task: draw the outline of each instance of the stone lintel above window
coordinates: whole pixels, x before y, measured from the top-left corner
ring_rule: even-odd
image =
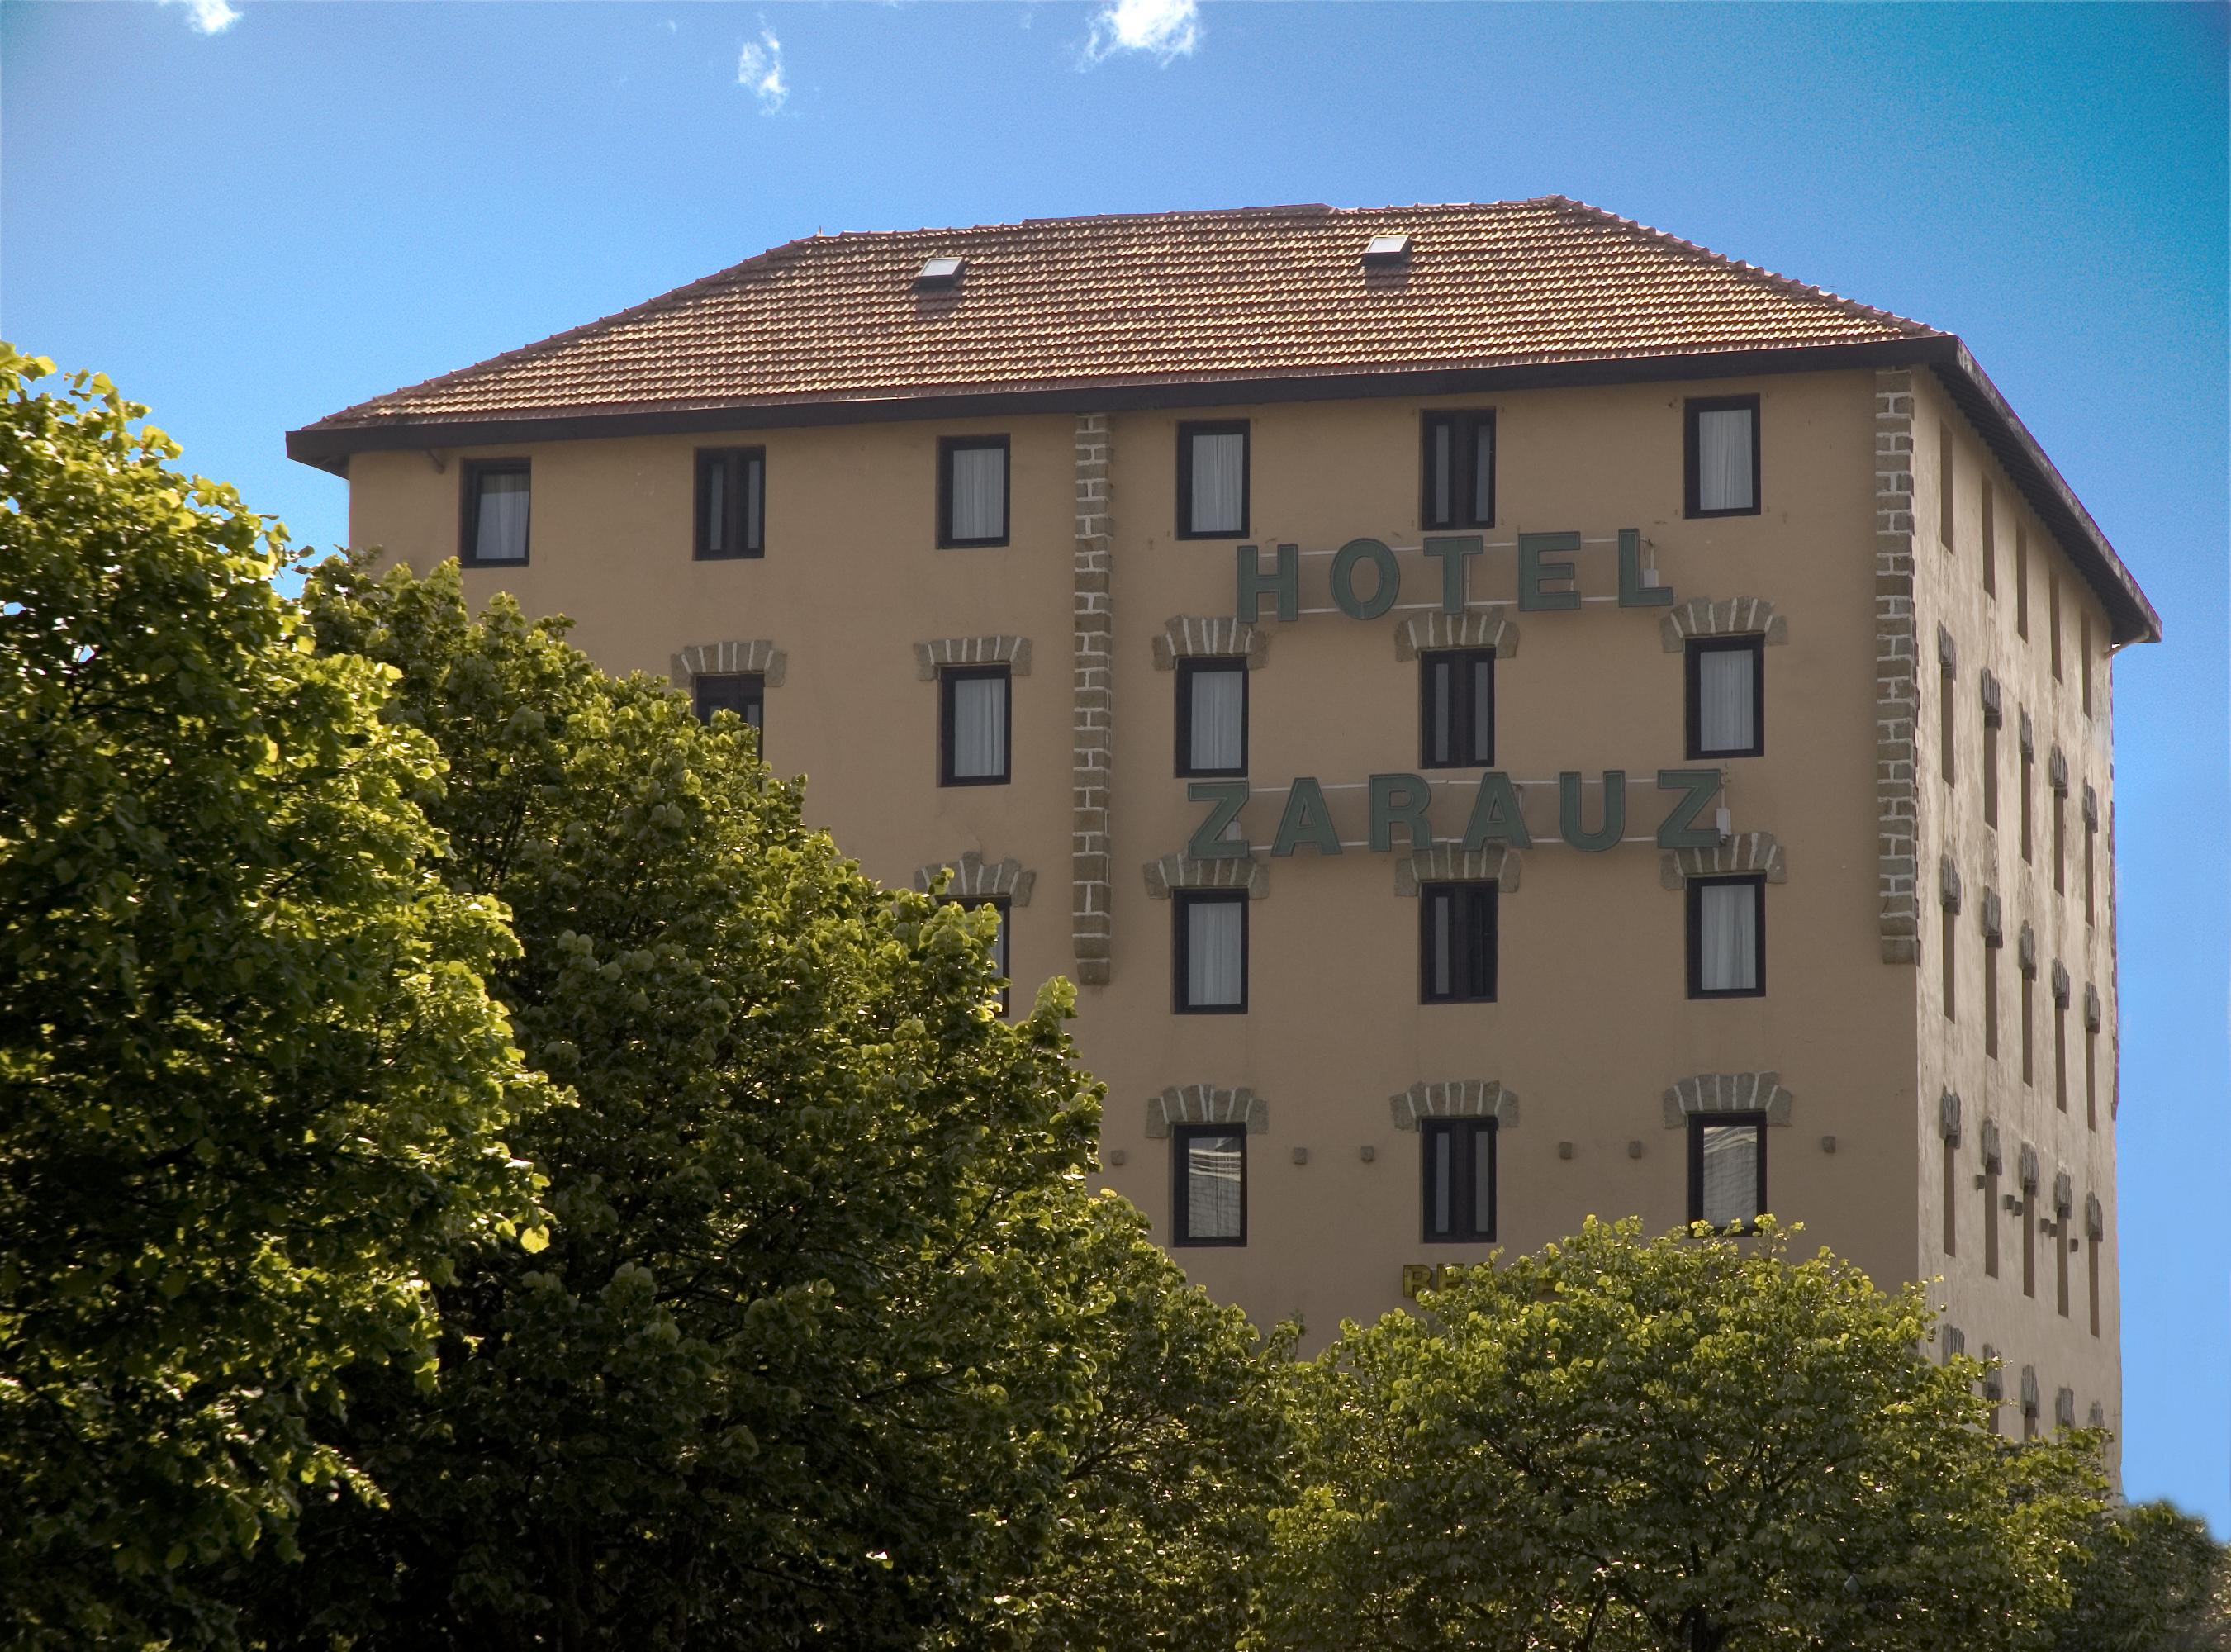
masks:
[[[1203,859],[1174,853],[1145,864],[1142,870],[1149,898],[1166,899],[1176,890],[1245,890],[1251,898],[1260,899],[1267,894],[1268,865],[1260,856],[1232,856]]]
[[[1777,613],[1772,601],[1757,596],[1739,596],[1717,600],[1698,597],[1674,606],[1660,617],[1662,651],[1678,654],[1691,638],[1757,635],[1769,646],[1783,645],[1788,640],[1787,618]]]
[[[1422,1081],[1388,1098],[1395,1129],[1406,1131],[1417,1131],[1420,1120],[1443,1118],[1492,1118],[1499,1129],[1515,1128],[1519,1121],[1519,1098],[1497,1079],[1465,1079],[1429,1083]]]
[[[1735,833],[1726,842],[1710,846],[1661,852],[1659,858],[1661,888],[1678,891],[1688,878],[1762,872],[1768,883],[1778,884],[1787,882],[1786,857],[1782,847],[1771,832]]]
[[[1692,1116],[1762,1111],[1769,1125],[1787,1126],[1790,1122],[1794,1095],[1782,1085],[1778,1072],[1700,1074],[1683,1079],[1663,1092],[1664,1122],[1668,1130],[1683,1128]]]
[[[1018,636],[1003,635],[935,639],[915,644],[917,680],[934,682],[943,667],[1006,664],[1013,677],[1025,677],[1031,673],[1031,651],[1030,639]]]
[[[676,686],[688,689],[699,676],[754,673],[760,675],[766,688],[781,687],[786,675],[787,653],[768,639],[724,641],[689,645],[676,651],[670,658],[670,678]]]
[[[1521,632],[1504,606],[1497,605],[1458,614],[1434,613],[1405,619],[1394,631],[1395,658],[1400,661],[1413,660],[1426,651],[1457,649],[1490,649],[1498,659],[1516,657]]]
[[[986,860],[979,852],[970,849],[952,860],[923,865],[914,873],[915,888],[928,893],[939,873],[950,874],[942,894],[947,900],[1006,898],[1018,907],[1028,906],[1034,886],[1036,873],[1012,857],[995,862]]]
[[[1249,1087],[1227,1088],[1199,1083],[1167,1087],[1147,1102],[1146,1134],[1150,1138],[1167,1138],[1173,1125],[1200,1124],[1241,1125],[1248,1135],[1267,1133],[1268,1102]]]
[[[1163,632],[1153,638],[1152,649],[1155,670],[1173,671],[1179,660],[1193,658],[1244,658],[1247,670],[1258,669],[1265,664],[1271,639],[1268,631],[1235,617],[1172,616],[1165,620]]]
[[[1444,845],[1429,851],[1415,852],[1395,861],[1393,883],[1396,896],[1416,897],[1425,884],[1448,882],[1496,882],[1501,893],[1516,892],[1521,884],[1522,858],[1518,851],[1500,844],[1478,851],[1466,851],[1454,845]]]

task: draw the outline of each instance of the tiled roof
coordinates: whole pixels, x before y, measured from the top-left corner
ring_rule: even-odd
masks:
[[[1579,203],[1557,196],[1511,203],[1339,210],[1319,205],[1028,221],[1018,224],[830,236],[795,241],[617,315],[333,414],[311,430],[842,400],[1586,362],[1941,338],[1933,329],[1747,265]],[[1392,232],[1413,237],[1406,269],[1366,269],[1361,256],[1368,237]],[[967,261],[957,288],[916,289],[915,275],[933,256]]]

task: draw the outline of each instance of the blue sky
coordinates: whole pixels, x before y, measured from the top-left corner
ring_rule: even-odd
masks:
[[[1618,6],[1037,4],[323,4],[237,0],[94,5],[4,0],[0,17],[0,332],[32,352],[108,372],[213,474],[312,543],[343,537],[345,484],[282,457],[282,431],[369,396],[613,311],[799,235],[1090,212],[1306,201],[1356,204],[1567,194],[1963,335],[2116,543],[2166,619],[2169,639],[2117,664],[2122,1025],[2121,1191],[2129,1493],[2170,1497],[2231,1528],[2231,1154],[2226,1016],[2231,927],[2231,723],[2227,723],[2227,10],[2219,5]]]

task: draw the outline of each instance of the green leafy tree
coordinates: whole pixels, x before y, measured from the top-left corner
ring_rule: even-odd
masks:
[[[1026,1018],[1003,1020],[988,951],[995,917],[875,886],[801,819],[799,787],[770,776],[732,716],[705,727],[663,683],[608,678],[564,640],[564,622],[527,623],[506,598],[471,618],[453,564],[424,580],[353,566],[323,571],[306,597],[325,649],[381,660],[398,674],[389,719],[439,740],[449,770],[426,806],[448,835],[451,887],[510,910],[525,950],[495,981],[530,1058],[577,1092],[581,1105],[535,1119],[514,1142],[549,1179],[552,1244],[534,1258],[489,1245],[443,1292],[443,1377],[431,1395],[392,1378],[351,1409],[349,1434],[387,1500],[339,1500],[305,1529],[306,1565],[253,1567],[240,1578],[269,1643],[414,1647],[811,1647],[1230,1645],[1236,1637],[1281,1433],[1274,1362],[1238,1314],[1188,1290],[1125,1206],[1083,1189],[1099,1121],[1098,1088],[1070,1065],[1068,985],[1050,982]]]
[[[449,890],[429,870],[441,841],[415,800],[438,792],[439,755],[424,734],[375,716],[392,674],[365,660],[316,652],[271,580],[287,560],[282,531],[244,510],[231,489],[171,470],[178,449],[100,377],[74,375],[61,395],[34,389],[53,366],[0,345],[0,1641],[37,1647],[223,1638],[225,1614],[181,1581],[192,1569],[288,1539],[300,1501],[358,1472],[320,1429],[344,1404],[346,1370],[380,1368],[407,1386],[431,1377],[435,1325],[430,1292],[462,1246],[540,1234],[529,1176],[501,1135],[548,1093],[524,1072],[482,975],[517,950],[493,901]]]
[[[1304,1389],[1306,1466],[1294,1506],[1279,1513],[1261,1647],[1714,1652],[1753,1649],[1934,1652],[2041,1644],[2041,1622],[2066,1601],[2063,1575],[2100,1487],[2087,1441],[2012,1450],[1986,1433],[1975,1361],[1924,1362],[1931,1318],[1917,1286],[1885,1298],[1859,1271],[1826,1254],[1795,1263],[1770,1221],[1755,1241],[1679,1234],[1644,1241],[1635,1223],[1591,1222],[1575,1239],[1496,1266],[1463,1269],[1420,1299],[1421,1312],[1345,1328]]]
[[[2100,1505],[2093,1510],[2073,1566],[2073,1599],[2057,1625],[2053,1652],[2226,1652],[2231,1646],[2231,1579],[2223,1548],[2213,1541],[2204,1524],[2160,1501],[2122,1508]]]

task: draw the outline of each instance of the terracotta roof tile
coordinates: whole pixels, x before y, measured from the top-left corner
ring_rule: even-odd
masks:
[[[1339,210],[1319,205],[1028,221],[1016,224],[830,236],[795,241],[620,314],[332,415],[311,430],[875,398],[1603,360],[1942,337],[1931,328],[1760,269],[1560,196],[1511,203]],[[1413,236],[1406,269],[1366,269],[1361,254],[1370,236],[1396,230]],[[932,256],[967,261],[957,288],[916,290],[913,277]]]

